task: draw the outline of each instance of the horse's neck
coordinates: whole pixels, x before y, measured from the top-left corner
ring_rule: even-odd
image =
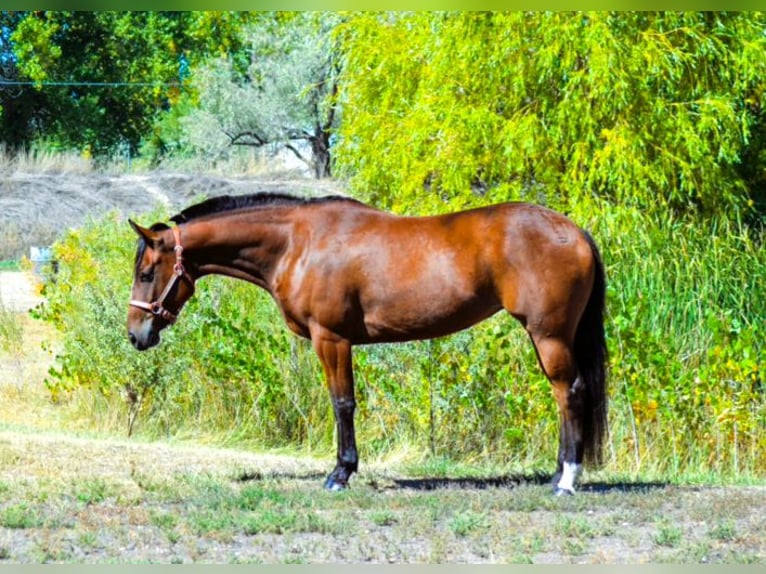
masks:
[[[271,276],[287,246],[291,230],[289,223],[280,219],[245,217],[247,216],[229,216],[204,220],[185,224],[182,230],[182,241],[186,255],[196,267],[199,275],[220,274],[248,281],[268,289]]]

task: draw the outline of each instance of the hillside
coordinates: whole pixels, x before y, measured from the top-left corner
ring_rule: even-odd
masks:
[[[52,243],[62,228],[77,227],[89,216],[99,216],[114,209],[127,216],[138,216],[162,205],[173,211],[205,197],[227,194],[243,194],[259,191],[317,195],[340,192],[341,188],[339,182],[305,178],[296,171],[275,172],[253,176],[227,176],[199,173],[179,173],[164,171],[139,173],[113,174],[87,170],[62,171],[31,171],[7,168],[0,172],[0,261],[29,256],[29,246],[44,246]]]

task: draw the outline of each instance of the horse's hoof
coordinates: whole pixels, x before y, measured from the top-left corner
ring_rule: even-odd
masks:
[[[574,490],[563,488],[556,486],[558,487],[554,487],[554,495],[557,496],[574,496],[575,493]]]
[[[347,489],[347,484],[338,482],[331,478],[328,478],[324,485],[325,489],[331,492],[341,492]]]

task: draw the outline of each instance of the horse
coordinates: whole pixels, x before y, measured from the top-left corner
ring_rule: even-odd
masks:
[[[128,307],[127,334],[132,345],[141,352],[159,344],[161,331],[175,322],[184,304],[193,296],[197,279],[216,273],[253,283],[269,292],[291,332],[310,340],[322,366],[333,407],[337,434],[336,464],[323,485],[331,491],[344,490],[359,465],[354,426],[355,401],[352,346],[438,338],[468,328],[503,309],[521,323],[531,339],[541,369],[550,382],[559,413],[559,445],[553,484],[555,494],[573,494],[584,465],[600,465],[607,427],[606,346],[604,330],[605,276],[601,255],[591,235],[562,214],[542,206],[521,202],[501,203],[453,213],[421,217],[396,215],[340,195],[306,198],[285,194],[255,193],[250,195],[213,197],[185,209],[169,219],[171,224],[157,223],[147,229],[128,219],[138,236],[132,291]]]

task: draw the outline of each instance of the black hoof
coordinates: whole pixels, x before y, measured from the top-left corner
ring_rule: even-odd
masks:
[[[340,492],[346,490],[348,487],[347,482],[343,482],[337,481],[334,477],[330,476],[326,481],[324,485],[325,489],[331,492]]]

